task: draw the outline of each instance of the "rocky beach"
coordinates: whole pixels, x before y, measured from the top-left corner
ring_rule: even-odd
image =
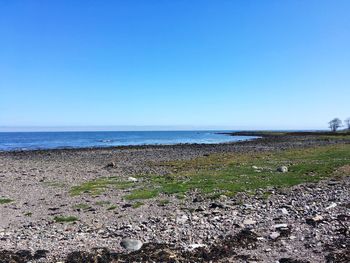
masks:
[[[240,133],[263,137],[252,141],[206,145],[202,144],[189,144],[166,146],[143,146],[0,152],[0,262],[281,262],[350,262],[350,183],[349,134],[283,133]],[[201,183],[192,178],[207,178]],[[260,184],[250,185],[255,180]],[[214,179],[208,175],[217,174]],[[312,162],[312,168],[306,162]]]

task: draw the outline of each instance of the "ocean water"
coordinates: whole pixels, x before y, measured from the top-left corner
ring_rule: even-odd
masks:
[[[248,136],[231,136],[220,134],[216,134],[222,131],[118,131],[114,132],[110,131],[106,132],[99,131],[97,132],[0,132],[0,151],[24,150],[45,149],[72,148],[103,147],[141,145],[163,145],[184,144],[193,143],[204,144],[223,143],[253,139],[256,137]]]

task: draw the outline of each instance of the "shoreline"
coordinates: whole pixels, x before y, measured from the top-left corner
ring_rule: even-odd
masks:
[[[250,138],[242,140],[228,142],[210,143],[185,143],[163,144],[149,144],[127,145],[105,146],[77,147],[66,146],[55,148],[22,149],[6,150],[0,150],[0,154],[2,153],[29,152],[62,151],[83,151],[106,150],[113,150],[136,149],[154,148],[165,147],[198,147],[210,145],[214,146],[217,145],[234,144],[255,141],[274,138],[277,139],[287,139],[291,137],[301,137],[305,136],[308,137],[317,136],[315,137],[324,136],[329,136],[333,137],[346,136],[350,135],[350,131],[333,132],[323,131],[267,131],[248,131],[218,132],[212,131],[216,134],[219,134],[229,136],[249,136],[254,138]]]
[[[227,157],[236,163],[236,158],[243,158],[244,173],[250,172],[252,176],[283,176],[269,168],[286,162],[275,158],[298,150],[296,156],[290,154],[287,164],[297,162],[300,155],[319,149],[327,149],[318,156],[324,156],[328,149],[346,152],[350,144],[350,136],[331,136],[271,134],[255,140],[220,144],[196,144],[119,147],[92,149],[63,149],[9,152],[0,152],[0,201],[4,202],[0,207],[0,262],[17,257],[20,263],[25,254],[17,254],[22,250],[27,250],[27,262],[94,262],[95,257],[104,258],[108,262],[154,262],[194,262],[210,260],[217,262],[246,262],[247,255],[251,262],[260,258],[264,263],[286,258],[308,262],[326,262],[325,256],[345,256],[348,252],[341,247],[327,248],[333,241],[342,238],[336,230],[347,224],[340,219],[350,217],[350,194],[346,189],[350,188],[350,163],[344,162],[334,171],[342,177],[332,177],[287,187],[254,188],[253,192],[238,192],[231,196],[218,193],[217,198],[207,196],[199,190],[204,184],[181,194],[171,193],[175,178],[181,178],[200,169],[207,169],[211,173],[220,169],[237,168],[225,164]],[[145,244],[141,250],[129,253],[119,243],[125,237],[136,238]],[[165,186],[168,192],[144,191],[163,180],[171,180]],[[322,216],[325,223],[313,222],[315,215]],[[319,232],[318,238],[312,240],[305,238]],[[56,222],[60,218],[73,222]],[[316,171],[311,167],[310,179]],[[341,218],[334,223],[332,218]],[[106,247],[97,251],[95,247]],[[295,248],[301,253],[295,255]],[[282,224],[281,229],[274,227]],[[237,244],[231,248],[230,243]]]
[[[110,149],[124,149],[131,148],[162,147],[183,146],[194,145],[192,146],[199,145],[209,145],[226,144],[230,144],[238,142],[255,140],[260,138],[260,136],[246,136],[248,137],[253,137],[239,140],[235,140],[223,142],[207,142],[199,143],[201,142],[175,143],[145,143],[126,145],[109,145],[103,146],[99,145],[93,146],[67,146],[51,147],[27,148],[29,149],[23,148],[19,148],[7,150],[1,150],[0,148],[0,153],[5,152],[18,152],[39,151],[43,151],[66,150],[87,150]],[[219,134],[229,136],[236,136],[229,133],[225,133],[217,132],[213,131],[212,134]],[[188,131],[183,131],[186,132]],[[201,131],[204,132],[206,131]]]
[[[70,147],[50,148],[34,149],[30,149],[18,150],[20,149],[12,150],[0,150],[0,153],[23,152],[37,152],[60,151],[80,151],[103,150],[114,150],[137,149],[155,148],[164,147],[164,148],[171,147],[182,147],[187,146],[192,147],[190,146],[196,147],[211,145],[218,145],[233,144],[250,141],[260,139],[260,137],[256,138],[254,138],[229,142],[215,143],[186,143],[164,144],[148,144],[130,145],[110,146],[100,147],[102,146],[90,147]]]

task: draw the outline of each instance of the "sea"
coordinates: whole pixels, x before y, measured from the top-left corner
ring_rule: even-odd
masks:
[[[32,150],[45,149],[76,148],[108,147],[117,146],[155,145],[195,144],[209,144],[224,143],[248,140],[256,138],[252,136],[231,136],[219,133],[228,132],[229,131],[113,131],[79,132],[75,131],[73,132],[0,132],[0,151]]]

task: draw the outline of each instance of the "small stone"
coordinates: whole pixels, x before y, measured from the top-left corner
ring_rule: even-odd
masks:
[[[339,184],[339,182],[335,181],[329,181],[328,184],[329,185],[331,186]]]
[[[222,201],[227,201],[228,200],[228,196],[224,195],[220,195],[219,200]]]
[[[243,208],[246,209],[253,209],[253,206],[250,204],[243,204]]]
[[[256,221],[255,221],[251,219],[245,219],[243,222],[244,225],[252,225],[256,224]]]
[[[136,178],[132,177],[128,177],[127,181],[128,180],[130,182],[136,182],[139,180]]]
[[[106,165],[107,168],[111,168],[116,166],[115,162],[111,162]]]
[[[194,210],[197,212],[201,212],[205,211],[205,208],[202,206],[197,206],[199,207]]]
[[[183,215],[181,216],[180,216],[176,218],[176,222],[179,223],[183,224],[184,223],[189,219],[187,215]]]
[[[317,215],[311,218],[306,219],[306,223],[313,226],[316,226],[323,221],[323,217],[321,215]]]
[[[209,208],[213,209],[217,208],[221,208],[222,209],[226,207],[222,204],[217,202],[218,203],[211,203],[209,207]]]
[[[287,209],[285,208],[281,208],[280,211],[283,215],[288,215],[289,214]]]
[[[326,210],[328,210],[336,207],[338,205],[335,203],[333,203],[327,207],[326,206]]]
[[[135,251],[140,250],[143,244],[140,240],[127,238],[125,238],[120,242],[121,246],[127,250],[131,251]]]
[[[281,234],[277,232],[273,232],[269,235],[270,239],[274,240],[278,238],[280,235]]]
[[[276,229],[283,228],[287,228],[288,226],[289,225],[284,223],[282,224],[278,224],[274,225],[275,230]]]
[[[283,173],[289,172],[288,171],[288,167],[286,166],[281,166],[277,168],[277,171]]]
[[[206,246],[205,244],[190,244],[188,247],[189,250],[192,250],[203,247],[207,247]]]
[[[200,196],[196,196],[193,200],[193,202],[203,202],[204,200],[204,198]]]

